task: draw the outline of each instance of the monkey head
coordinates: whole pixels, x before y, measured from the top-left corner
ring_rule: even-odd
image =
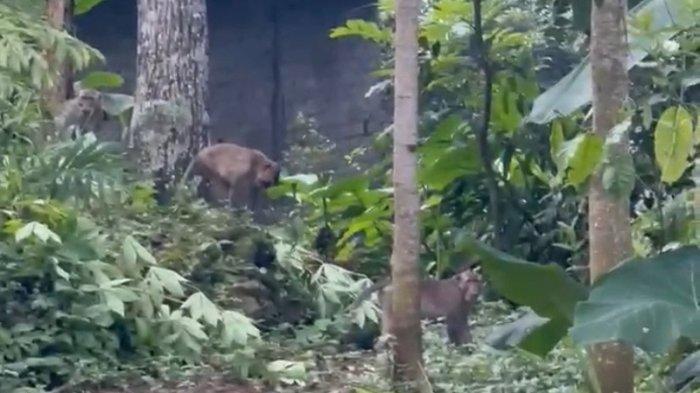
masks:
[[[480,277],[477,273],[470,269],[466,269],[461,272],[455,277],[458,282],[458,285],[464,297],[464,300],[469,303],[473,303],[477,298],[481,291],[482,281]]]
[[[262,157],[261,163],[257,171],[255,181],[257,186],[261,188],[266,189],[277,184],[279,182],[280,168],[279,164],[271,160],[266,157]]]
[[[89,116],[101,108],[101,95],[98,91],[89,89],[83,89],[85,90],[80,90],[76,98],[78,110],[85,116]]]

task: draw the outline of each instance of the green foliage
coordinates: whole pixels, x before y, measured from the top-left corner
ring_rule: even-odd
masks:
[[[380,28],[376,23],[355,19],[347,20],[345,26],[335,28],[331,31],[330,38],[337,38],[355,36],[380,44],[390,44],[392,40],[392,33],[387,29]]]
[[[548,318],[542,318],[530,310],[519,318],[513,321],[496,327],[489,335],[487,339],[488,345],[496,349],[502,350],[514,348],[524,341],[534,329],[538,328],[548,322]]]
[[[661,180],[667,183],[673,183],[679,180],[685,171],[690,165],[689,159],[692,155],[694,150],[693,143],[693,128],[691,116],[685,108],[680,106],[667,108],[661,115],[657,123],[654,133],[654,148],[656,161],[661,171]]]
[[[560,172],[560,176],[565,173],[567,182],[573,186],[578,187],[592,175],[597,168],[603,155],[603,140],[599,136],[592,134],[580,134],[571,140],[562,142],[560,130],[554,129],[550,143],[554,146],[561,145],[556,154],[555,161],[558,165]]]
[[[2,387],[56,386],[81,369],[116,364],[128,354],[153,355],[175,355],[190,361],[198,359],[206,347],[239,348],[249,345],[249,339],[258,338],[258,331],[247,318],[236,312],[222,310],[201,293],[193,290],[187,279],[167,267],[159,266],[157,258],[132,234],[143,204],[137,203],[140,187],[132,188],[124,176],[119,157],[93,138],[83,137],[74,142],[42,150],[27,150],[21,155],[3,155],[0,170],[0,198],[3,208],[0,241],[0,298],[7,307],[0,317]]]
[[[38,89],[50,85],[53,72],[43,60],[43,50],[50,47],[80,70],[100,54],[64,33],[55,31],[28,16],[0,4],[0,46],[8,51],[1,56],[0,77],[11,81],[0,94],[2,142],[0,154],[0,301],[6,306],[0,316],[0,384],[4,392],[21,388],[52,389],[110,368],[116,368],[133,358],[153,359],[165,355],[180,362],[197,362],[212,349],[231,355],[253,350],[259,336],[257,328],[241,313],[223,309],[198,290],[186,276],[207,254],[199,248],[204,244],[217,242],[223,218],[189,197],[165,207],[156,206],[150,184],[137,181],[117,145],[98,142],[93,134],[82,135],[74,141],[45,146],[33,143],[38,131],[47,131],[38,106]],[[89,85],[115,85],[116,77],[106,74],[94,74],[86,80]],[[130,107],[130,101],[114,95],[117,115]],[[250,368],[254,358],[246,364],[239,361],[240,368]]]
[[[91,89],[112,88],[117,88],[122,86],[124,82],[123,78],[120,75],[108,72],[100,71],[94,71],[82,78],[79,85],[83,88]]]
[[[572,337],[578,344],[585,345],[594,343],[621,340],[651,352],[666,352],[677,339],[685,337],[696,341],[700,340],[700,313],[697,308],[700,290],[698,274],[700,266],[700,250],[696,247],[686,247],[643,260],[633,260],[607,274],[593,286],[589,299],[577,305],[574,323],[571,333]]]
[[[631,58],[627,66],[631,68],[638,64],[653,51],[653,46],[674,36],[684,29],[697,25],[697,15],[700,9],[694,2],[685,0],[644,0],[630,11],[631,16],[629,43],[632,50]],[[591,101],[591,70],[587,59],[578,65],[555,85],[537,97],[530,113],[527,117],[527,121],[542,124],[546,123],[557,117],[569,115]]]
[[[319,132],[316,122],[313,118],[309,118],[299,113],[291,127],[286,132],[287,148],[284,152],[283,161],[285,169],[291,173],[317,173],[322,174],[333,173],[344,164],[338,161],[338,150],[336,144]]]
[[[74,7],[74,15],[80,15],[84,14],[88,12],[98,5],[104,1],[102,0],[75,0]]]
[[[519,343],[520,347],[530,352],[543,356],[549,352],[567,333],[569,328],[573,322],[574,314],[574,308],[577,302],[586,299],[587,291],[581,284],[572,279],[558,266],[553,264],[545,265],[536,264],[527,262],[498,251],[477,241],[465,238],[461,244],[480,258],[485,273],[489,281],[497,291],[508,299],[518,304],[528,306],[541,317],[548,318],[547,322],[535,328]]]
[[[104,60],[103,56],[98,52],[65,32],[54,29],[36,18],[0,3],[0,100],[6,100],[17,91],[28,88],[39,88],[51,85],[58,70],[52,69],[56,66],[46,61],[44,51],[51,50],[59,61],[67,61],[77,71],[82,70],[96,60]]]

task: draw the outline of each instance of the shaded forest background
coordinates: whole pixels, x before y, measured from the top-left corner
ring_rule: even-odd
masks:
[[[364,97],[368,89],[375,81],[370,72],[376,69],[380,54],[376,46],[360,39],[336,40],[329,38],[329,31],[349,19],[373,19],[377,7],[364,0],[329,1],[323,0],[242,0],[226,1],[208,1],[210,37],[210,109],[212,140],[221,138],[272,153],[272,100],[276,90],[283,95],[284,109],[282,116],[291,125],[298,113],[314,118],[325,136],[335,141],[352,141],[353,147],[369,140],[362,134],[378,132],[390,124],[390,107],[380,96]],[[125,82],[120,91],[131,93],[135,82],[136,26],[136,3],[129,1],[108,1],[97,7],[87,16],[76,18],[77,36],[102,52],[106,58],[107,69],[124,77]],[[273,75],[276,56],[279,62],[280,84],[276,87]],[[275,13],[277,13],[278,45],[275,45]]]

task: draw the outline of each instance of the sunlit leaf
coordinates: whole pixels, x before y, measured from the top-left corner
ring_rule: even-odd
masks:
[[[87,89],[93,89],[98,90],[104,88],[117,88],[122,86],[124,82],[123,78],[119,75],[114,73],[102,71],[93,71],[83,78],[80,82],[81,87]]]
[[[603,155],[603,147],[604,143],[603,139],[596,135],[587,133],[577,135],[573,140],[564,142],[560,151],[558,159],[567,168],[566,177],[568,183],[576,187],[582,184],[595,170],[600,162]]]
[[[222,315],[223,327],[222,340],[224,345],[228,346],[234,343],[241,345],[246,345],[249,338],[260,338],[260,331],[255,326],[249,318],[242,314],[234,311],[224,311]]]
[[[74,5],[74,15],[81,15],[88,12],[93,8],[101,3],[104,0],[75,0]]]
[[[177,273],[171,270],[154,266],[150,268],[149,275],[153,275],[162,285],[167,291],[176,296],[180,297],[184,296],[184,292],[181,283],[186,281],[186,279]]]
[[[49,240],[51,240],[57,243],[61,243],[61,238],[56,233],[52,231],[44,224],[37,222],[30,222],[23,227],[18,230],[15,234],[15,241],[20,242],[26,239],[31,236],[33,236],[45,243]]]
[[[332,30],[330,34],[330,38],[335,38],[350,37],[354,36],[369,40],[379,44],[386,44],[391,43],[392,37],[391,31],[387,29],[379,27],[376,23],[358,19],[353,19],[346,21],[345,26],[338,27]]]
[[[218,307],[201,292],[197,292],[192,295],[182,304],[181,308],[188,309],[193,319],[198,320],[201,318],[208,324],[215,327],[221,318]]]
[[[562,122],[556,120],[552,122],[550,137],[550,154],[557,167],[560,172],[565,171],[566,167],[565,157],[559,153],[562,149],[565,141]]]
[[[656,161],[661,171],[661,180],[670,184],[678,180],[690,165],[689,159],[693,152],[693,131],[692,118],[688,112],[682,106],[667,108],[659,118],[654,134],[654,150]]]

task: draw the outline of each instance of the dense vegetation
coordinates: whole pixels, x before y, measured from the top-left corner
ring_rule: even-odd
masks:
[[[629,137],[633,161],[620,160],[605,147],[611,142],[589,134],[586,27],[589,10],[581,2],[488,0],[480,14],[484,31],[475,32],[472,2],[464,0],[426,0],[420,22],[421,102],[419,173],[421,196],[422,267],[427,276],[446,277],[465,262],[479,262],[491,286],[475,317],[476,343],[462,348],[445,347],[438,329],[427,328],[425,361],[436,391],[570,391],[590,388],[582,346],[602,340],[622,339],[639,347],[637,388],[647,393],[697,387],[698,374],[682,374],[698,365],[697,344],[700,339],[699,287],[700,245],[698,144],[700,140],[698,59],[700,7],[691,0],[633,2],[628,28],[634,53],[630,99],[611,138]],[[155,203],[153,181],[131,167],[120,146],[88,134],[71,141],[47,141],[53,125],[42,110],[41,95],[57,72],[43,57],[48,48],[72,63],[85,85],[105,89],[122,83],[118,76],[94,71],[103,59],[99,52],[66,33],[49,27],[27,8],[0,1],[0,303],[0,392],[39,392],[97,381],[95,388],[149,375],[161,380],[209,372],[265,381],[291,391],[326,391],[351,384],[363,393],[386,387],[382,364],[365,353],[339,353],[349,342],[377,326],[377,307],[367,301],[354,311],[346,308],[368,281],[386,275],[391,244],[393,209],[389,172],[391,127],[339,163],[334,145],[306,118],[289,134],[286,178],[268,193],[278,206],[277,224],[255,225],[247,213],[209,207],[186,185],[166,204]],[[588,291],[586,270],[587,256],[586,186],[592,172],[603,166],[605,187],[612,193],[631,193],[634,249],[637,259]],[[358,37],[375,43],[384,53],[371,94],[391,93],[393,4],[381,0],[377,21],[351,20],[329,33],[334,38]],[[128,116],[132,98],[113,93],[111,114]]]

